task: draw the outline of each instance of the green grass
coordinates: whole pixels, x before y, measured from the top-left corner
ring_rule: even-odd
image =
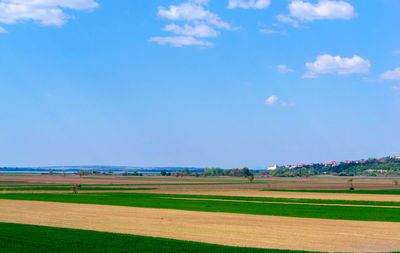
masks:
[[[306,192],[325,193],[342,193],[361,194],[383,194],[396,195],[400,195],[400,189],[396,189],[378,190],[302,190],[282,189],[264,189],[261,191],[271,191],[290,192]]]
[[[241,202],[233,201],[220,201],[201,199],[193,197],[190,199],[173,199],[176,198],[190,198],[190,195],[173,195],[142,193],[113,193],[94,194],[96,193],[68,194],[7,194],[9,193],[0,194],[0,199],[28,200],[73,203],[126,206],[150,208],[155,208],[172,209],[194,211],[219,212],[265,215],[312,218],[352,220],[400,222],[400,208],[378,207],[350,206],[341,206],[311,205],[303,203],[295,204],[279,203],[279,201],[287,201],[291,199],[279,199],[274,203]]]
[[[285,253],[301,251],[277,250],[233,247],[202,243],[150,237],[123,234],[99,232],[95,231],[59,228],[29,225],[4,223],[0,223],[0,252],[14,253],[15,252],[25,253],[68,252],[105,252],[109,253],[126,252],[197,252],[236,253],[247,252],[251,253],[272,252],[278,252]]]

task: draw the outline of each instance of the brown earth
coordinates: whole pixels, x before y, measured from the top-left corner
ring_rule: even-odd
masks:
[[[263,248],[339,252],[386,252],[400,250],[400,223],[350,221],[298,218],[235,214],[185,211],[158,209],[125,207],[26,201],[0,200],[0,222],[7,222],[93,230],[169,238],[237,246],[243,246]]]
[[[158,188],[207,189],[231,189],[263,189],[267,188],[276,189],[330,189],[334,190],[343,189],[348,189],[349,187],[346,177],[302,178],[265,178],[257,177],[254,184],[248,184],[246,179],[234,177],[209,177],[205,178],[187,177],[180,178],[155,176],[138,177],[108,176],[96,176],[80,177],[76,175],[68,175],[64,177],[61,175],[25,175],[14,176],[1,175],[0,180],[1,184],[13,185],[30,184],[47,184],[51,185],[62,184],[179,184],[202,183],[226,183],[237,182],[246,184],[230,184],[202,185],[166,185],[156,187]],[[369,178],[354,178],[353,183],[356,189],[400,189],[400,186],[394,184],[394,180],[382,178],[373,179]]]

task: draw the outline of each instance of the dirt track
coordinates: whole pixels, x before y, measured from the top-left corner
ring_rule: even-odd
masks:
[[[236,246],[244,246],[266,248],[320,251],[365,252],[379,252],[400,250],[400,223],[347,221],[266,216],[236,214],[197,212],[172,210],[109,206],[23,201],[0,200],[0,222],[8,222],[94,230],[125,233],[213,243]]]

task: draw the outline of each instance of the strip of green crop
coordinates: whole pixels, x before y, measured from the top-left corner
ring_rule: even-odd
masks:
[[[396,189],[376,190],[302,190],[282,189],[264,189],[261,191],[271,191],[290,192],[306,192],[325,193],[342,193],[361,194],[381,194],[396,195],[400,195],[400,189]]]
[[[251,253],[274,252],[288,253],[293,252],[305,252],[303,251],[279,250],[250,248],[234,247],[194,242],[132,235],[73,229],[59,228],[41,226],[18,224],[0,223],[0,252],[5,252],[12,253],[17,252],[21,253],[72,252],[106,252],[110,253],[125,252],[147,252],[151,253],[156,252],[198,252],[235,253],[247,252]]]
[[[149,208],[175,209],[180,210],[214,212],[237,213],[245,214],[264,215],[295,217],[311,218],[334,219],[349,220],[372,221],[377,221],[400,222],[400,208],[353,206],[340,206],[299,204],[277,203],[244,202],[230,201],[220,201],[201,199],[187,199],[165,198],[165,196],[171,197],[171,195],[136,193],[111,193],[91,194],[87,193],[81,194],[9,194],[5,193],[0,195],[0,199],[7,199],[74,203],[91,204],[125,206]],[[183,195],[177,195],[179,198]]]
[[[0,188],[0,191],[70,191],[72,190],[72,186],[51,186],[45,187],[41,186],[39,187],[16,187]],[[153,190],[157,188],[139,188],[119,187],[81,187],[77,189],[79,190],[77,191],[117,191],[136,190]]]

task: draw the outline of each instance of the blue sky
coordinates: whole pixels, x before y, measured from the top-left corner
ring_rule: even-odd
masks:
[[[0,0],[0,158],[0,166],[78,165],[87,164],[154,166],[218,166],[226,168],[247,166],[252,167],[301,162],[313,162],[377,157],[400,153],[400,35],[398,31],[400,0],[341,1],[287,0],[148,0],[144,1],[102,0]]]

